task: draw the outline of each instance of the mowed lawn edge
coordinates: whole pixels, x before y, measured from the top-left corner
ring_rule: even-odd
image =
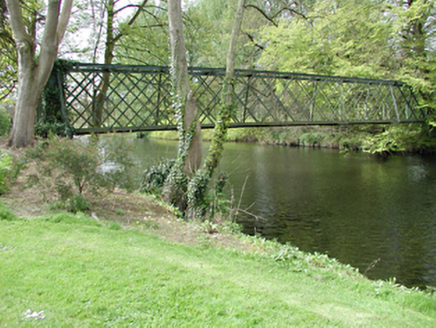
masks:
[[[436,323],[436,300],[431,294],[399,287],[389,282],[371,281],[333,260],[324,259],[318,263],[308,254],[305,259],[289,256],[282,261],[280,255],[272,256],[267,252],[256,252],[214,247],[208,244],[188,245],[171,242],[158,238],[152,232],[101,224],[86,215],[61,213],[43,218],[0,220],[0,327],[23,326],[66,327],[131,326],[206,327],[248,327],[325,326],[434,327]]]

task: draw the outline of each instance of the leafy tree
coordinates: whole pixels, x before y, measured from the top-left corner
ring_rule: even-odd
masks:
[[[305,13],[305,17],[297,16],[291,19],[281,18],[277,27],[265,27],[261,33],[265,47],[260,62],[264,67],[285,71],[297,71],[309,73],[403,80],[412,86],[416,94],[420,95],[420,102],[423,108],[435,108],[435,77],[433,68],[435,63],[434,40],[434,22],[435,6],[432,0],[412,1],[337,0],[335,1],[318,1]],[[396,129],[395,133],[386,132],[381,140],[388,138],[392,139],[402,136]],[[414,134],[425,138],[427,129],[424,125],[421,133]],[[403,126],[405,136],[410,127]]]
[[[133,64],[165,66],[170,64],[171,55],[169,42],[168,19],[166,11],[166,4],[162,3],[158,5],[149,0],[147,4],[143,9],[144,14],[139,16],[128,29],[123,38],[119,40],[118,45],[115,50],[115,59],[117,63],[128,64]]]
[[[392,18],[386,15],[386,7],[382,2],[375,3],[371,0],[345,0],[341,1],[318,1],[312,10],[304,17],[295,17],[291,20],[282,19],[277,27],[266,27],[263,32],[264,42],[268,45],[262,55],[261,62],[269,68],[284,71],[297,71],[311,73],[377,78],[387,78],[398,66],[398,56],[392,40],[394,29]]]
[[[436,64],[436,50],[435,46],[436,38],[436,23],[435,21],[436,9],[434,0],[426,0],[420,1],[409,0],[405,1],[401,1],[393,11],[398,16],[397,20],[396,29],[400,38],[399,42],[400,46],[402,66],[397,74],[398,78],[404,80],[414,87],[420,96],[420,101],[422,105],[435,111],[436,107],[436,97],[435,93],[436,85],[436,76],[434,68]]]

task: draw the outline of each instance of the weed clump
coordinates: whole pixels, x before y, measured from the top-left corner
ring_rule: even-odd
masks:
[[[16,218],[16,216],[6,207],[4,205],[1,201],[0,204],[0,220],[11,221],[15,220]]]
[[[166,162],[162,162],[159,164],[146,169],[143,175],[141,183],[139,190],[141,192],[153,194],[161,194],[165,183],[168,177],[175,162],[174,159]]]
[[[6,135],[9,131],[12,125],[11,118],[11,117],[6,110],[2,107],[0,107],[0,136]]]
[[[9,153],[2,151],[0,151],[0,195],[5,194],[9,189],[9,183],[11,176],[12,172],[13,158]]]

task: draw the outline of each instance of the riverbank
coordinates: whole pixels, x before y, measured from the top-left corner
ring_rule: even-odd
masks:
[[[390,125],[318,126],[275,127],[265,128],[248,128],[228,129],[227,141],[232,142],[255,142],[261,144],[276,145],[296,147],[327,148],[345,151],[365,151],[373,153],[382,154],[399,152],[418,153],[434,153],[436,146],[436,141],[430,134],[425,127],[420,124],[410,124],[406,125]],[[173,131],[160,131],[150,133],[151,137],[173,140],[178,140],[177,132]],[[202,130],[202,139],[206,141],[213,139],[213,130]]]
[[[351,131],[350,127],[275,127],[270,128],[241,128],[228,130],[227,139],[228,142],[253,142],[263,144],[299,147],[309,147],[339,149],[342,150],[348,148],[357,150],[362,148],[362,141],[369,133],[364,130],[355,130]],[[150,136],[155,138],[173,140],[178,140],[178,136],[176,131],[158,131],[150,133]],[[210,141],[213,136],[213,130],[209,129],[207,130],[202,130],[202,137],[204,141]]]
[[[135,224],[115,224],[111,221],[97,220],[85,214],[56,213],[39,217],[13,218],[2,205],[0,225],[0,293],[0,325],[91,327],[103,325],[125,326],[129,325],[193,327],[210,326],[240,327],[259,326],[408,326],[431,327],[436,323],[436,307],[433,296],[419,291],[405,289],[388,282],[370,281],[350,268],[319,254],[311,255],[300,252],[294,248],[259,239],[233,235],[234,244],[213,245],[220,234],[201,232],[189,243],[184,240],[175,241],[160,235],[161,222],[149,226],[144,219]],[[180,235],[191,229],[198,230],[172,218],[165,218],[178,227],[174,232]]]

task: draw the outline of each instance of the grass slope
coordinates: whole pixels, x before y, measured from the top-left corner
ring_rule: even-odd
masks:
[[[104,326],[127,327],[250,327],[329,326],[436,327],[436,306],[434,298],[421,292],[401,289],[388,283],[370,281],[342,267],[326,269],[320,266],[292,261],[279,263],[270,255],[252,252],[244,252],[202,245],[186,245],[169,242],[137,229],[119,229],[115,226],[103,226],[85,215],[58,214],[43,218],[29,219],[0,220],[0,327],[22,326],[65,327],[99,327]],[[26,310],[35,313],[36,318],[26,318]]]

